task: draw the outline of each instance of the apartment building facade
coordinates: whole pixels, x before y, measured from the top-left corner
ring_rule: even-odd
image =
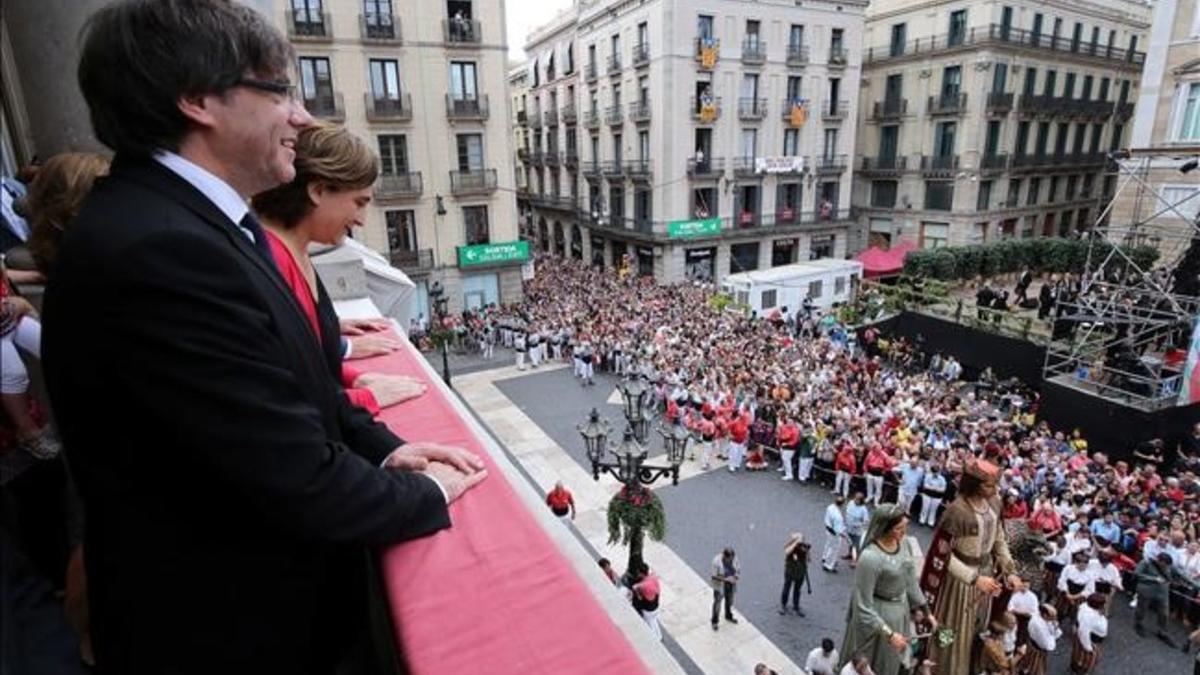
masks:
[[[520,298],[520,266],[529,253],[518,239],[507,90],[506,41],[503,0],[438,0],[424,4],[394,0],[276,0],[272,14],[286,31],[297,53],[297,81],[306,107],[316,117],[338,122],[368,141],[381,157],[381,172],[365,226],[354,237],[384,255],[418,284],[418,311],[429,317],[428,288],[435,280],[444,286],[449,311]]]
[[[854,141],[864,2],[761,2],[653,0],[638,3],[615,0],[583,0],[529,36],[526,46],[529,90],[516,120],[529,130],[527,146],[517,148],[530,239],[536,249],[608,266],[628,263],[634,272],[665,282],[688,280],[718,281],[723,275],[821,257],[844,257],[851,223],[849,157]]]
[[[853,202],[859,217],[859,247],[907,242],[924,248],[979,244],[1006,237],[1069,236],[1091,228],[1105,199],[1116,188],[1104,171],[1108,151],[1127,145],[1149,26],[1149,8],[1131,0],[1101,0],[1032,2],[997,0],[991,2],[884,0],[872,3],[867,13]]]
[[[1162,262],[1174,262],[1200,230],[1200,169],[1193,165],[1200,156],[1200,4],[1193,0],[1156,0],[1142,81],[1133,120],[1128,159],[1122,160],[1131,182],[1116,196],[1108,222],[1110,239],[1127,243],[1152,245],[1160,249]]]

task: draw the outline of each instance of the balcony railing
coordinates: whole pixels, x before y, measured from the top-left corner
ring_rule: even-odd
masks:
[[[450,171],[451,187],[451,193],[456,195],[488,193],[497,189],[497,173],[495,169],[484,169],[480,170],[458,171]]]
[[[888,45],[867,48],[865,58],[868,63],[933,53],[952,49],[956,50],[985,45],[1071,54],[1077,57],[1113,65],[1120,63],[1128,64],[1132,68],[1141,66],[1146,58],[1144,52],[1112,48],[1081,50],[1071,50],[1071,39],[1036,33],[1029,30],[1007,27],[1000,24],[970,27],[965,34],[932,36],[915,39],[898,48]]]
[[[579,164],[579,156],[577,150],[569,149],[563,154],[563,162],[566,167],[571,168],[577,168]]]
[[[599,110],[592,109],[583,113],[583,123],[585,127],[591,130],[599,129],[601,122]]]
[[[400,44],[401,40],[401,33],[399,21],[394,15],[389,14],[373,15],[365,15],[359,14],[360,35],[362,40],[367,42]]]
[[[767,102],[765,98],[740,98],[738,107],[739,119],[744,120],[761,120],[766,116]]]
[[[631,178],[637,180],[648,180],[651,174],[650,159],[634,159],[632,160],[627,160],[625,164],[625,172]]]
[[[766,59],[766,42],[759,39],[749,39],[742,42],[742,62],[745,64],[756,65],[764,63]]]
[[[822,118],[826,121],[841,121],[847,117],[850,105],[848,100],[828,100],[823,103],[822,108]]]
[[[622,69],[621,58],[619,54],[611,54],[607,61],[607,74],[611,76],[619,75]]]
[[[831,47],[829,51],[827,64],[831,67],[841,67],[846,65],[848,61],[847,52],[844,47]]]
[[[787,48],[786,65],[793,67],[801,67],[805,65],[809,62],[809,48],[802,44],[795,44],[789,43]]]
[[[518,125],[523,127],[528,125],[529,118],[526,110],[518,110],[516,113],[516,117]]]
[[[415,250],[399,250],[391,251],[389,256],[391,265],[407,273],[416,273],[429,271],[434,267],[433,250],[427,248]]]
[[[706,123],[702,117],[703,110],[702,101],[698,96],[691,99],[691,118],[697,122]],[[707,123],[711,123],[720,118],[722,110],[722,101],[721,97],[714,97],[711,102],[714,113],[712,120]]]
[[[545,126],[550,127],[557,126],[559,117],[557,108],[552,107],[543,112],[543,121]]]
[[[447,94],[446,98],[447,108],[447,117],[452,120],[486,120],[489,116],[488,95],[475,98],[458,98]],[[532,119],[530,127],[535,126]]]
[[[605,177],[612,179],[622,178],[624,174],[624,166],[622,160],[618,159],[614,160],[609,160],[601,162],[601,171]]]
[[[573,102],[569,102],[560,107],[560,118],[563,123],[568,125],[576,123],[577,119],[577,112],[575,104]]]
[[[814,164],[817,172],[823,174],[840,173],[846,170],[848,166],[848,159],[846,155],[823,155],[815,157]]]
[[[706,47],[711,47],[715,52],[719,61],[720,49],[721,45],[719,39],[713,38],[696,37],[694,41],[694,56],[695,60],[702,63],[704,51]]]
[[[1058,115],[1064,111],[1064,100],[1058,97],[1046,95],[1021,94],[1018,99],[1018,114],[1024,117],[1050,117]]]
[[[629,104],[629,119],[636,123],[645,123],[651,121],[651,110],[649,101],[636,101]]]
[[[601,162],[597,160],[582,163],[584,177],[595,179],[600,177],[602,170]]]
[[[698,159],[693,157],[687,160],[687,175],[693,178],[715,178],[724,173],[724,158],[714,157],[710,158]]]
[[[326,42],[333,40],[332,26],[327,12],[311,11],[302,11],[298,13],[292,9],[287,9],[286,18],[289,38],[296,41],[317,42]]]
[[[598,65],[594,62],[586,64],[585,73],[585,78],[589,83],[598,80]]]
[[[757,162],[755,157],[737,157],[732,159],[732,166],[735,176],[743,177],[747,177],[756,175]]]
[[[305,97],[302,102],[306,110],[314,117],[328,120],[341,121],[345,119],[344,101],[341,92],[334,92],[311,97]]]
[[[418,172],[402,172],[404,173],[383,174],[378,177],[375,187],[375,195],[379,200],[392,199],[414,198],[420,196],[423,190],[422,174]]]
[[[951,176],[958,170],[959,162],[959,155],[937,155],[935,156],[922,156],[921,163],[921,172],[926,176],[940,176],[942,177]]]
[[[1134,103],[1118,103],[1114,110],[1114,116],[1117,121],[1122,122],[1127,121],[1132,118],[1134,111]]]
[[[561,163],[561,157],[556,148],[550,148],[544,155],[544,162],[547,167],[558,167]]]
[[[380,97],[368,92],[364,96],[366,115],[368,121],[408,121],[412,119],[412,106],[410,94],[403,94],[398,97]]]
[[[632,58],[632,63],[635,68],[639,68],[649,64],[650,58],[650,47],[648,42],[634,43]]]
[[[532,161],[532,156],[530,150],[526,147],[519,147],[516,152],[518,161],[523,163],[530,164]]]
[[[539,110],[533,110],[528,116],[528,127],[534,130],[539,130],[543,128],[543,118]]]
[[[477,20],[452,18],[443,20],[444,39],[447,44],[453,46],[474,46],[481,43],[481,23]]]
[[[893,121],[901,119],[907,112],[907,99],[903,98],[896,98],[888,99],[886,98],[882,101],[878,101],[874,102],[872,112],[871,119],[877,121]]]
[[[982,173],[989,174],[1001,173],[1007,170],[1009,165],[1009,154],[994,154],[990,155],[984,154],[980,160],[980,170]]]
[[[616,105],[607,107],[605,113],[605,122],[611,126],[621,126],[624,122],[624,113],[620,105]]]
[[[986,100],[986,110],[990,113],[1006,114],[1013,109],[1015,95],[1010,92],[988,92]]]
[[[537,167],[544,166],[545,160],[545,152],[540,149],[534,149],[529,156],[529,162],[532,166]]]
[[[967,102],[967,94],[964,92],[952,92],[929,97],[928,104],[928,111],[930,115],[961,115],[965,113]]]
[[[903,173],[907,167],[906,157],[901,155],[894,156],[878,156],[874,157],[864,156],[860,158],[860,172],[868,174],[896,174]]]

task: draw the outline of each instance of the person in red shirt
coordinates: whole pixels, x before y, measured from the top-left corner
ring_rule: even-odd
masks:
[[[568,518],[573,521],[576,514],[575,504],[572,493],[564,487],[561,481],[558,481],[547,496],[546,501],[552,512],[561,520],[566,521]]]
[[[782,464],[781,469],[784,474],[782,479],[786,481],[794,479],[793,464],[800,436],[799,428],[789,416],[782,415],[778,424],[776,435],[781,452]]]
[[[1028,519],[1028,526],[1035,531],[1043,533],[1048,540],[1053,538],[1062,531],[1063,525],[1061,517],[1056,511],[1052,502],[1047,499],[1042,501],[1034,512]]]
[[[844,497],[848,496],[852,476],[857,472],[857,460],[855,452],[849,442],[843,442],[835,457],[834,467],[836,472],[835,479],[834,493],[839,493]]]
[[[632,587],[632,604],[646,623],[656,640],[662,641],[662,634],[658,619],[659,602],[661,593],[661,585],[657,576],[651,572],[647,564],[642,561],[636,573],[637,580]]]
[[[864,464],[866,475],[867,492],[866,501],[873,501],[876,506],[880,504],[882,497],[884,476],[892,470],[892,461],[879,443],[873,443],[868,451]]]
[[[697,423],[697,431],[700,435],[701,451],[701,461],[702,469],[707,470],[710,466],[714,450],[714,445],[716,441],[717,427],[713,420],[714,414],[710,408],[701,418]]]
[[[729,472],[735,472],[741,467],[744,460],[749,438],[749,413],[745,412],[736,413],[729,425],[729,433],[730,441],[728,462]]]

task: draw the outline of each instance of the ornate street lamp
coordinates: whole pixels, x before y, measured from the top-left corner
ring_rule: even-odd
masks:
[[[578,425],[592,469],[594,480],[598,480],[601,473],[609,473],[624,486],[610,503],[610,542],[615,543],[622,524],[625,528],[629,551],[628,570],[636,570],[641,565],[645,526],[649,517],[656,516],[658,520],[657,527],[651,526],[652,537],[660,538],[665,524],[662,518],[662,503],[646,488],[661,478],[671,475],[673,484],[677,485],[680,465],[683,460],[689,434],[680,424],[669,433],[662,431],[667,448],[669,466],[650,465],[645,463],[648,455],[646,448],[635,436],[632,422],[626,426],[621,442],[614,446],[607,446],[606,441],[611,428],[608,422],[600,418],[597,410],[593,409],[585,423]],[[634,395],[631,399],[640,403],[636,408],[626,408],[626,415],[642,414],[640,395]],[[644,416],[639,418],[645,424],[649,423]],[[614,515],[619,521],[614,530]],[[613,459],[606,457],[611,452]],[[636,394],[636,386],[631,389]]]
[[[659,426],[658,433],[662,436],[667,455],[668,461],[674,469],[673,484],[678,484],[678,470],[684,459],[686,454],[688,442],[693,439],[693,435],[683,426],[681,417],[677,417],[670,426]]]
[[[639,443],[645,443],[648,435],[650,417],[654,414],[649,408],[651,395],[651,387],[643,380],[639,378],[630,378],[622,381],[617,387],[623,401],[623,411],[627,421]]]
[[[435,318],[433,330],[431,330],[431,337],[442,353],[443,380],[449,387],[451,383],[451,379],[448,364],[448,341],[452,332],[444,326],[444,319],[446,315],[448,298],[446,298],[444,289],[440,281],[434,281],[428,292]]]

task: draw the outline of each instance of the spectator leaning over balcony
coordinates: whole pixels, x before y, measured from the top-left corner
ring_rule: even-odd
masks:
[[[325,124],[315,124],[300,132],[295,143],[295,180],[257,195],[252,200],[253,210],[261,219],[275,264],[305,314],[333,375],[344,387],[351,402],[375,414],[385,408],[422,395],[426,389],[422,383],[407,376],[361,373],[345,364],[340,339],[342,328],[308,253],[309,244],[338,245],[352,228],[361,226],[365,207],[370,202],[378,169],[377,159],[363,142],[343,128]],[[361,323],[347,326],[353,333],[362,334]]]
[[[296,137],[313,120],[293,96],[287,77],[294,55],[285,37],[252,9],[223,0],[119,0],[98,10],[84,29],[78,75],[97,138],[117,152],[110,176],[93,190],[64,241],[45,296],[43,353],[47,387],[85,510],[86,566],[98,673],[335,672],[362,638],[366,603],[366,549],[433,533],[450,525],[448,504],[486,477],[480,460],[457,448],[403,441],[348,402],[316,345],[310,324],[274,265],[267,236],[246,206],[247,198],[293,180]]]

